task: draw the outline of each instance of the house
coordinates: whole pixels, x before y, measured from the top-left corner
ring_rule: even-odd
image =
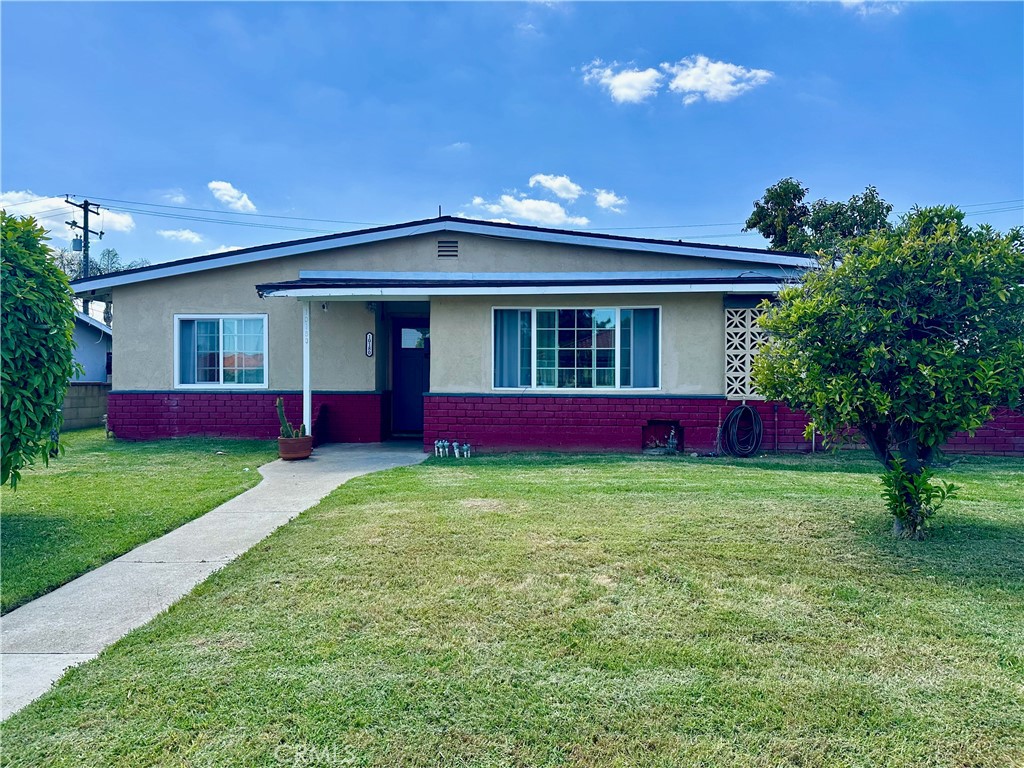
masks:
[[[759,402],[750,385],[750,362],[758,341],[757,304],[815,264],[802,254],[485,222],[445,217],[231,251],[78,280],[72,284],[79,297],[113,302],[120,327],[113,348],[113,385],[108,404],[109,425],[118,437],[132,439],[198,434],[273,437],[279,432],[274,400],[283,395],[290,421],[312,424],[317,441],[373,442],[401,436],[421,436],[427,451],[438,438],[468,442],[478,449],[609,449],[638,451],[675,429],[682,450],[713,450],[721,421],[739,402],[754,402],[765,424],[765,448],[804,449],[804,418],[779,404]]]
[[[70,381],[62,405],[62,429],[66,430],[100,426],[107,411],[112,353],[112,331],[110,327],[82,312],[76,311],[73,335],[75,346],[73,355],[74,361],[82,366],[83,371]]]
[[[112,331],[110,327],[84,313],[76,311],[73,338],[75,343],[74,360],[83,367],[84,372],[74,378],[75,382],[100,382],[105,383],[110,380],[110,369],[112,342]]]

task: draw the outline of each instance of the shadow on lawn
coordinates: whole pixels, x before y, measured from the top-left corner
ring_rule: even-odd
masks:
[[[931,528],[928,538],[923,543],[896,539],[888,528],[890,518],[878,516],[879,526],[864,527],[860,539],[864,549],[876,552],[887,567],[917,578],[930,576],[957,583],[969,583],[981,586],[997,586],[1010,590],[1024,590],[1024,521],[1003,523],[972,519],[943,510]]]

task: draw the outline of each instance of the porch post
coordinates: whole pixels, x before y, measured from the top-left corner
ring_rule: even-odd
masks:
[[[312,433],[312,422],[310,360],[310,302],[306,301],[302,303],[303,311],[302,321],[303,335],[302,342],[303,364],[303,411],[302,420],[306,427],[308,435]]]

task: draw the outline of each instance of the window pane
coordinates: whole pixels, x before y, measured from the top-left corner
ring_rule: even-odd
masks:
[[[538,349],[537,354],[537,364],[538,368],[552,368],[556,367],[556,351],[552,349]]]
[[[179,325],[179,384],[196,384],[196,324],[194,320],[180,320]]]
[[[622,309],[620,313],[620,387],[632,387],[632,310]]]
[[[615,309],[599,309],[594,311],[594,324],[597,329],[614,329],[615,325]]]
[[[615,383],[615,374],[614,369],[598,369],[595,373],[595,387],[614,387]]]
[[[548,369],[540,370],[537,371],[537,387],[555,387],[556,381],[556,371],[553,367]]]
[[[494,311],[494,381],[493,386],[497,388],[514,388],[520,386],[520,359],[519,355],[520,313],[517,309],[507,310],[503,309]]]
[[[545,348],[555,348],[557,343],[556,331],[552,330],[541,330],[539,329],[537,333],[537,341],[538,349]]]
[[[519,341],[520,349],[520,362],[519,385],[525,387],[531,386],[532,382],[532,329],[531,312],[527,310],[520,310],[519,317],[520,337]]]
[[[537,310],[537,321],[539,329],[554,329],[556,326],[556,314],[555,310]]]
[[[196,383],[220,383],[220,324],[218,320],[196,320],[195,324],[196,330]]]
[[[428,333],[427,329],[401,328],[401,349],[421,349],[425,348],[425,343]]]
[[[658,344],[659,332],[659,313],[657,309],[633,309],[632,382],[633,387],[659,387],[659,373],[660,369]]]

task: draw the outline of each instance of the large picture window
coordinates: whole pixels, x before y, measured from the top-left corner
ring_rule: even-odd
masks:
[[[179,387],[198,387],[266,388],[267,384],[267,323],[265,315],[236,315],[214,316],[175,316],[176,362],[175,385]]]
[[[494,388],[579,389],[659,388],[660,313],[658,308],[598,308],[579,308],[494,309]]]

